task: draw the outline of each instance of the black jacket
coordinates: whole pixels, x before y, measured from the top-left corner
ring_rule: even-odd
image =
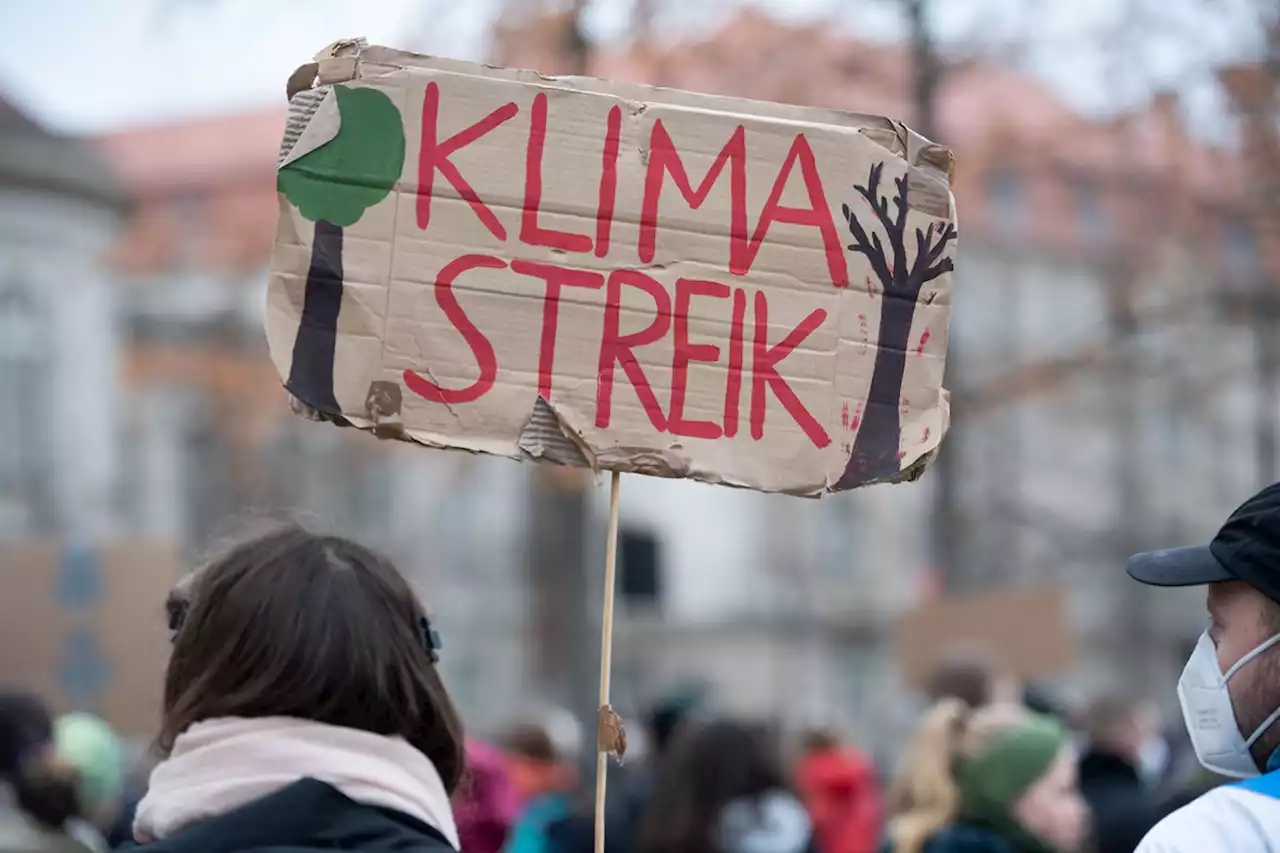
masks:
[[[105,839],[109,848],[114,849],[132,844],[133,838],[132,826],[141,796],[135,793],[127,793],[123,799],[116,819],[108,830]]]
[[[356,803],[328,784],[312,779],[304,779],[268,796],[220,816],[190,826],[161,841],[131,848],[138,853],[305,853],[321,850],[357,850],[383,853],[453,853],[453,849],[441,833],[421,821],[400,812]]]
[[[1094,748],[1085,753],[1080,763],[1079,774],[1081,792],[1092,810],[1097,853],[1133,853],[1144,836],[1164,815],[1167,811],[1144,785],[1135,767],[1120,756]]]

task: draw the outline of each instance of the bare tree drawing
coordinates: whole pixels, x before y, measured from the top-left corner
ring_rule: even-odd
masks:
[[[884,165],[883,161],[871,166],[866,186],[854,185],[854,190],[868,203],[888,241],[888,252],[877,230],[866,228],[847,203],[841,208],[854,241],[847,249],[866,256],[881,286],[882,307],[873,375],[864,414],[847,467],[837,486],[841,489],[892,477],[900,471],[899,451],[901,436],[899,406],[906,365],[906,352],[917,302],[924,285],[953,269],[953,258],[943,255],[958,234],[953,223],[934,222],[924,229],[916,228],[914,253],[908,258],[906,243],[909,180],[906,175],[893,179],[898,192],[891,198],[896,211],[890,214],[890,199],[881,194],[880,186]]]

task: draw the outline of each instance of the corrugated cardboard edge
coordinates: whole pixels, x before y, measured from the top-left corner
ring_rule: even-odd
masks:
[[[598,473],[599,465],[594,452],[583,436],[580,428],[573,425],[574,418],[543,397],[537,396],[529,419],[518,437],[517,446],[531,458],[548,460],[558,464],[590,468]]]
[[[637,113],[658,96],[665,103],[690,106],[722,114],[739,115],[748,106],[751,115],[812,124],[816,114],[832,125],[856,129],[862,135],[908,163],[909,206],[928,215],[956,222],[955,200],[950,187],[954,166],[953,152],[890,118],[848,111],[784,104],[578,76],[548,76],[534,71],[485,65],[486,72],[496,78],[587,92],[600,92],[632,101]],[[442,436],[379,424],[377,419],[331,416],[290,395],[292,410],[306,418],[370,431],[381,438],[407,439],[426,446],[563,465],[671,478],[695,477],[706,483],[760,491],[760,486],[693,468],[689,459],[673,448],[591,447],[568,413],[539,396],[531,403],[530,416],[517,441],[518,453],[511,453],[491,441]],[[339,125],[331,84],[390,75],[412,67],[470,75],[475,73],[476,64],[371,45],[363,37],[335,41],[317,53],[314,62],[300,67],[289,79],[290,112],[279,167],[336,138]],[[905,457],[902,470],[890,477],[858,484],[913,482],[921,476],[935,456],[950,427],[950,392],[940,387],[938,406],[941,422],[936,446],[912,458]],[[833,479],[771,492],[815,499],[832,492]],[[326,102],[333,108],[332,120],[321,109]],[[316,132],[311,132],[311,122],[322,122]]]
[[[328,85],[310,89],[304,89],[291,97],[287,114],[285,131],[277,165],[278,170],[326,144],[337,137],[340,127],[340,116],[332,88]]]

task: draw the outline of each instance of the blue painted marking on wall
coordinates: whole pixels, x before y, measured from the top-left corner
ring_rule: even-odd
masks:
[[[82,628],[70,630],[65,637],[62,653],[57,672],[58,683],[73,707],[87,710],[96,708],[101,695],[110,681],[111,673],[107,662],[101,651],[97,635],[94,631]]]
[[[99,557],[95,550],[82,545],[69,545],[61,554],[55,580],[55,599],[63,607],[82,610],[90,608],[99,603],[104,593],[104,581]]]

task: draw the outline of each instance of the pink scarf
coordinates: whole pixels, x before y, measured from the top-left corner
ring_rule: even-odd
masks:
[[[134,824],[134,837],[142,843],[163,839],[186,826],[228,812],[273,793],[301,779],[312,778],[331,785],[356,802],[390,809],[409,815],[439,830],[456,850],[459,846],[458,835],[445,786],[431,760],[402,739],[293,718],[218,718],[195,724],[177,738],[171,755],[151,772],[149,791],[139,805]]]

